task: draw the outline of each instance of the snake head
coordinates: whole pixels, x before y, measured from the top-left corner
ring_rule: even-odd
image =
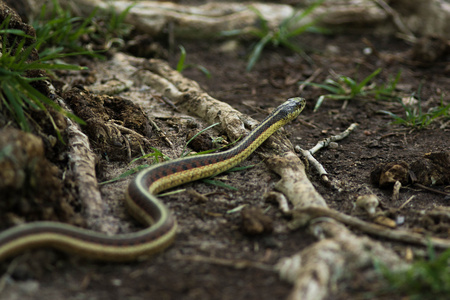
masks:
[[[301,113],[305,106],[306,102],[305,98],[299,97],[292,97],[294,98],[289,98],[286,102],[279,106],[272,114],[277,115],[279,116],[278,120],[284,120],[286,123],[294,119]]]

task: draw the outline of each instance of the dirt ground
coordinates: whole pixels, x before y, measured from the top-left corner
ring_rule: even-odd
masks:
[[[211,79],[195,68],[185,69],[183,75],[198,82],[208,94],[261,121],[270,110],[289,97],[301,96],[307,99],[307,105],[300,118],[285,127],[287,135],[293,144],[308,150],[322,139],[341,132],[354,122],[360,126],[336,147],[322,150],[315,155],[333,179],[341,183],[341,193],[323,184],[315,170],[309,170],[310,179],[330,208],[368,220],[368,216],[353,207],[357,196],[371,191],[380,198],[382,211],[398,208],[412,196],[416,197],[392,216],[396,221],[399,216],[405,219],[398,227],[448,239],[450,231],[450,220],[424,218],[425,213],[437,207],[449,207],[444,195],[411,186],[401,188],[399,200],[392,201],[392,188],[381,189],[370,181],[371,172],[377,164],[404,161],[409,163],[422,159],[426,153],[448,152],[450,148],[450,119],[439,119],[421,130],[390,123],[393,119],[379,111],[384,110],[405,116],[401,103],[369,99],[352,99],[344,110],[342,101],[326,100],[317,112],[312,112],[316,99],[325,91],[307,86],[300,93],[298,82],[305,80],[319,70],[312,82],[321,83],[333,72],[361,80],[379,67],[383,70],[372,82],[381,85],[402,72],[397,91],[407,96],[419,90],[424,111],[439,105],[442,96],[444,106],[450,102],[450,62],[448,54],[432,62],[422,62],[419,57],[413,57],[411,44],[397,38],[367,35],[307,35],[300,36],[297,42],[304,47],[314,64],[308,63],[299,55],[282,48],[268,47],[252,71],[245,73],[246,59],[251,43],[237,41],[233,51],[223,51],[226,41],[200,41],[176,40],[176,44],[185,46],[188,63],[201,65],[211,72]],[[276,299],[285,299],[293,286],[281,280],[275,272],[252,266],[239,268],[223,263],[242,260],[272,266],[281,258],[295,254],[316,241],[303,229],[292,231],[287,229],[288,218],[284,217],[275,204],[265,202],[262,194],[271,190],[278,177],[269,171],[257,154],[252,156],[242,164],[255,166],[247,170],[222,175],[217,178],[238,189],[234,191],[199,182],[191,183],[185,186],[207,196],[208,201],[194,200],[187,192],[164,197],[164,201],[176,215],[180,228],[174,244],[167,250],[146,261],[122,264],[96,262],[48,249],[34,250],[0,263],[4,284],[0,299]],[[383,280],[362,273],[345,276],[327,299],[400,299],[403,295],[383,293]],[[273,221],[274,231],[269,234],[250,236],[241,231],[241,213],[228,213],[232,208],[244,205],[261,208]],[[154,120],[166,133],[169,140],[175,141],[176,149],[170,149],[151,132],[153,145],[173,158],[180,154],[188,129],[185,123],[177,124],[177,118],[160,117]],[[125,154],[106,158],[93,141],[93,146],[98,158],[98,180],[111,179],[111,174],[127,168],[128,158]],[[61,194],[73,208],[74,213],[49,219],[69,219],[72,224],[84,224],[74,182],[65,178]],[[89,82],[89,76],[97,76],[97,61],[84,58],[78,62],[89,67],[89,71],[80,73],[85,77],[71,73],[58,73],[60,81],[71,86]],[[405,258],[410,249],[416,257],[424,257],[426,248],[373,237]],[[45,152],[51,164],[58,167],[54,175],[62,179],[65,169],[64,146]],[[118,202],[130,178],[120,182],[100,187],[105,199],[117,193]],[[124,211],[119,202],[116,214],[130,227],[138,227]],[[169,63],[175,68],[178,59],[178,51],[166,52]],[[21,213],[13,208],[1,211],[1,215]],[[448,183],[433,188],[448,193]],[[364,53],[369,43],[375,47],[370,55]],[[159,107],[171,112],[171,107],[160,102]],[[167,50],[167,45],[162,39],[160,47]],[[32,196],[25,194],[19,198],[26,200]],[[151,119],[153,112],[145,111]],[[54,215],[62,210],[54,208]]]

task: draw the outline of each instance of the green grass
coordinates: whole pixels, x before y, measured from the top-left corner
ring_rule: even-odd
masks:
[[[259,40],[252,48],[246,69],[246,70],[250,72],[262,54],[264,48],[270,44],[276,47],[282,46],[294,52],[301,54],[304,58],[309,59],[301,48],[292,42],[292,38],[300,35],[306,32],[321,33],[328,33],[328,30],[315,26],[316,20],[311,21],[299,26],[297,24],[303,19],[310,14],[319,6],[324,2],[324,0],[320,0],[315,2],[301,13],[299,14],[295,13],[281,22],[274,30],[268,27],[268,22],[257,8],[251,6],[250,9],[252,10],[258,15],[260,23],[260,28],[249,32],[242,30],[227,31],[222,33],[223,36],[235,36],[245,34],[249,34],[259,39]]]
[[[421,86],[419,86],[418,92],[411,95],[410,100],[414,100],[417,98],[416,104],[413,103],[415,101],[409,101],[414,104],[405,104],[395,91],[397,85],[400,80],[401,75],[400,71],[385,84],[377,85],[371,81],[383,70],[379,68],[360,81],[343,75],[336,75],[334,79],[327,79],[322,84],[307,82],[300,82],[298,83],[321,88],[330,93],[319,96],[313,111],[316,112],[326,99],[335,100],[344,100],[342,101],[369,99],[395,101],[400,101],[404,111],[404,117],[384,110],[379,111],[390,116],[395,120],[391,123],[397,124],[401,124],[409,127],[421,129],[440,119],[450,119],[450,104],[445,105],[442,96],[439,105],[430,109],[425,113],[422,108],[422,101],[420,96],[421,90]]]
[[[358,82],[357,80],[347,76],[341,75],[337,75],[336,79],[326,79],[324,83],[320,84],[307,82],[299,82],[299,84],[305,84],[307,85],[321,88],[329,92],[329,94],[322,95],[318,98],[313,111],[317,111],[320,107],[325,99],[340,100],[348,101],[353,99],[373,97],[376,99],[390,99],[395,98],[395,88],[400,78],[401,72],[398,72],[395,78],[389,81],[387,84],[378,86],[375,84],[371,84],[371,80],[377,76],[382,71],[381,67],[370,74],[362,80]]]
[[[136,3],[130,5],[124,10],[119,14],[115,11],[113,7],[111,6],[108,13],[103,18],[110,21],[106,21],[106,31],[109,36],[107,39],[112,38],[122,38],[130,33],[133,28],[133,26],[125,23],[125,19],[130,11],[136,4]]]
[[[80,123],[84,122],[74,115],[64,110],[58,105],[33,87],[34,82],[49,79],[46,77],[26,77],[27,72],[35,70],[80,70],[84,68],[75,65],[50,63],[50,61],[72,54],[54,54],[40,55],[40,58],[34,61],[29,61],[30,56],[34,49],[39,49],[43,42],[42,39],[35,39],[20,30],[7,28],[10,20],[6,19],[0,26],[0,35],[2,42],[0,62],[0,105],[6,107],[18,124],[21,129],[25,131],[30,131],[30,126],[28,120],[30,110],[40,110],[45,112],[51,122],[60,141],[62,141],[60,133],[47,107],[51,107],[58,112]]]
[[[376,262],[375,266],[377,270],[387,281],[389,285],[386,292],[397,292],[408,295],[412,299],[448,299],[450,292],[450,248],[439,256],[436,255],[432,247],[429,245],[428,253],[429,259],[416,261],[410,267],[405,270],[399,271],[391,271],[389,267]]]
[[[386,114],[390,116],[394,119],[393,124],[400,124],[409,127],[413,128],[422,129],[428,126],[439,119],[446,119],[450,120],[450,104],[445,105],[443,101],[443,95],[441,96],[440,103],[437,107],[433,107],[426,112],[423,111],[422,106],[422,100],[420,96],[421,87],[420,85],[417,94],[417,104],[406,104],[402,101],[400,102],[404,110],[404,117],[400,116],[391,112],[383,110],[379,112]],[[410,98],[410,102],[414,102],[416,94],[413,94]]]
[[[143,155],[137,158],[132,160],[130,163],[131,164],[140,160],[145,159],[151,158],[152,160],[152,164],[156,164],[161,162],[164,161],[170,160],[170,158],[162,153],[161,151],[156,148],[152,147],[150,147],[153,151],[153,152]],[[142,164],[127,171],[112,179],[99,183],[99,185],[102,185],[112,183],[127,177],[136,173],[151,166],[152,165],[146,164]]]
[[[391,76],[386,84],[382,84],[378,86],[375,86],[370,93],[371,95],[375,96],[375,99],[380,100],[386,100],[390,101],[394,100],[399,99],[399,98],[396,92],[396,87],[401,77],[401,71],[398,71],[395,77]]]
[[[41,47],[42,45],[41,55],[49,55],[64,52],[78,52],[85,51],[80,41],[81,37],[87,36],[95,30],[92,26],[94,16],[97,14],[98,9],[94,9],[90,15],[85,18],[77,17],[73,17],[70,11],[62,9],[57,0],[52,0],[53,10],[49,13],[46,4],[42,5],[41,13],[38,19],[33,21],[32,24],[36,31],[36,38],[42,41]],[[94,55],[91,51],[89,54]]]
[[[62,9],[57,0],[52,0],[52,9],[50,12],[45,4],[42,7],[40,16],[31,23],[36,31],[37,38],[43,40],[41,54],[45,55],[66,52],[83,52],[88,55],[100,58],[103,57],[96,52],[108,50],[104,48],[113,40],[121,39],[130,33],[132,26],[124,23],[124,21],[129,11],[135,4],[132,4],[119,14],[111,7],[108,11],[100,11],[97,7],[86,18],[78,17],[74,17],[70,11]],[[100,51],[86,51],[86,45],[87,43],[98,48]]]
[[[183,149],[180,157],[185,157],[189,155],[190,153],[190,151],[186,152],[186,149],[189,144],[190,143],[197,137],[204,132],[220,124],[220,122],[217,122],[203,129],[197,133],[191,138],[188,140]],[[196,155],[205,154],[210,153],[215,151],[220,150],[220,148],[218,149],[212,149],[205,151],[194,154]]]
[[[208,70],[208,69],[201,65],[195,64],[186,64],[186,58],[187,54],[185,48],[181,45],[179,46],[180,50],[180,57],[177,63],[176,70],[181,73],[182,72],[186,69],[189,68],[196,68],[202,72],[203,73],[204,73],[207,78],[211,78],[211,74]]]
[[[119,14],[112,10],[103,17],[108,20],[105,26],[100,26],[95,20],[98,10],[94,9],[87,18],[73,17],[69,10],[63,10],[57,0],[52,0],[53,10],[49,12],[44,4],[39,18],[33,22],[37,37],[30,37],[20,30],[8,28],[10,18],[6,19],[0,26],[0,35],[2,43],[0,62],[0,106],[4,106],[12,115],[22,130],[29,131],[30,110],[40,110],[45,112],[53,126],[60,141],[63,139],[48,109],[48,106],[81,124],[85,124],[82,120],[64,110],[58,105],[33,87],[33,82],[49,79],[45,77],[31,78],[26,74],[34,70],[42,70],[50,73],[54,70],[81,70],[86,68],[63,63],[53,63],[64,57],[76,55],[87,55],[101,57],[96,52],[85,49],[82,40],[96,39],[100,35],[104,41],[127,33],[131,29],[123,22],[133,4]],[[30,62],[29,58],[34,49],[39,52],[40,59]],[[99,34],[98,28],[105,27]]]

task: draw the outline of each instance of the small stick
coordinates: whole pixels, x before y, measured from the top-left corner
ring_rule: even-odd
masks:
[[[108,125],[115,127],[121,132],[136,136],[136,138],[138,138],[143,140],[148,143],[148,139],[146,137],[135,131],[122,125],[118,124],[113,121],[108,121]]]
[[[299,86],[298,91],[301,93],[307,84],[312,82],[322,71],[322,70],[323,69],[319,68],[315,70],[312,75],[308,78]]]
[[[345,138],[355,129],[360,125],[357,123],[352,123],[346,130],[339,134],[325,139],[319,142],[312,148],[309,151],[313,154],[322,148],[329,146],[330,143],[333,142],[341,140]]]
[[[400,181],[396,181],[393,188],[392,201],[397,201],[399,199],[399,195],[400,189],[402,186],[401,182]]]
[[[445,192],[434,189],[423,185],[419,183],[415,182],[414,185],[415,186],[419,188],[424,189],[431,192],[439,194],[446,196],[450,196],[450,193]]]
[[[167,97],[163,96],[161,96],[160,99],[165,103],[171,107],[174,111],[179,112],[180,112],[180,111],[176,105]]]
[[[145,114],[141,106],[140,108],[141,110],[144,115],[147,119],[148,121],[155,130],[160,138],[162,138],[170,148],[174,149],[173,145],[169,139],[168,139],[163,130],[161,130],[157,124],[150,118],[149,118],[147,114]]]
[[[405,206],[415,198],[415,195],[412,195],[409,199],[402,204],[398,209],[399,210],[403,209]]]
[[[305,150],[303,149],[299,146],[295,146],[295,150],[300,153],[308,160],[309,164],[315,168],[321,177],[323,181],[328,182],[329,182],[328,175],[327,171],[325,169],[321,163],[312,155],[311,150]]]
[[[316,170],[317,170],[323,181],[329,183],[328,173],[322,165],[314,158],[313,154],[319,150],[330,145],[330,143],[336,141],[341,140],[348,136],[359,124],[353,122],[346,130],[339,134],[325,139],[317,143],[314,147],[309,150],[303,150],[301,147],[297,146],[295,148],[296,151],[301,153]]]

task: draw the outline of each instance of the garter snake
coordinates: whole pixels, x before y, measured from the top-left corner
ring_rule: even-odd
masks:
[[[57,222],[44,221],[28,223],[10,228],[0,233],[0,261],[28,249],[39,247],[51,247],[86,257],[102,260],[115,261],[123,261],[132,260],[161,251],[171,244],[175,236],[177,228],[177,223],[173,215],[155,195],[160,192],[169,188],[224,172],[244,160],[271,135],[281,127],[298,116],[305,106],[305,99],[297,97],[289,99],[278,107],[233,148],[222,152],[194,156],[172,160],[155,165],[141,171],[130,183],[127,190],[125,204],[131,215],[148,227],[137,232],[121,234],[110,236],[100,233]]]

